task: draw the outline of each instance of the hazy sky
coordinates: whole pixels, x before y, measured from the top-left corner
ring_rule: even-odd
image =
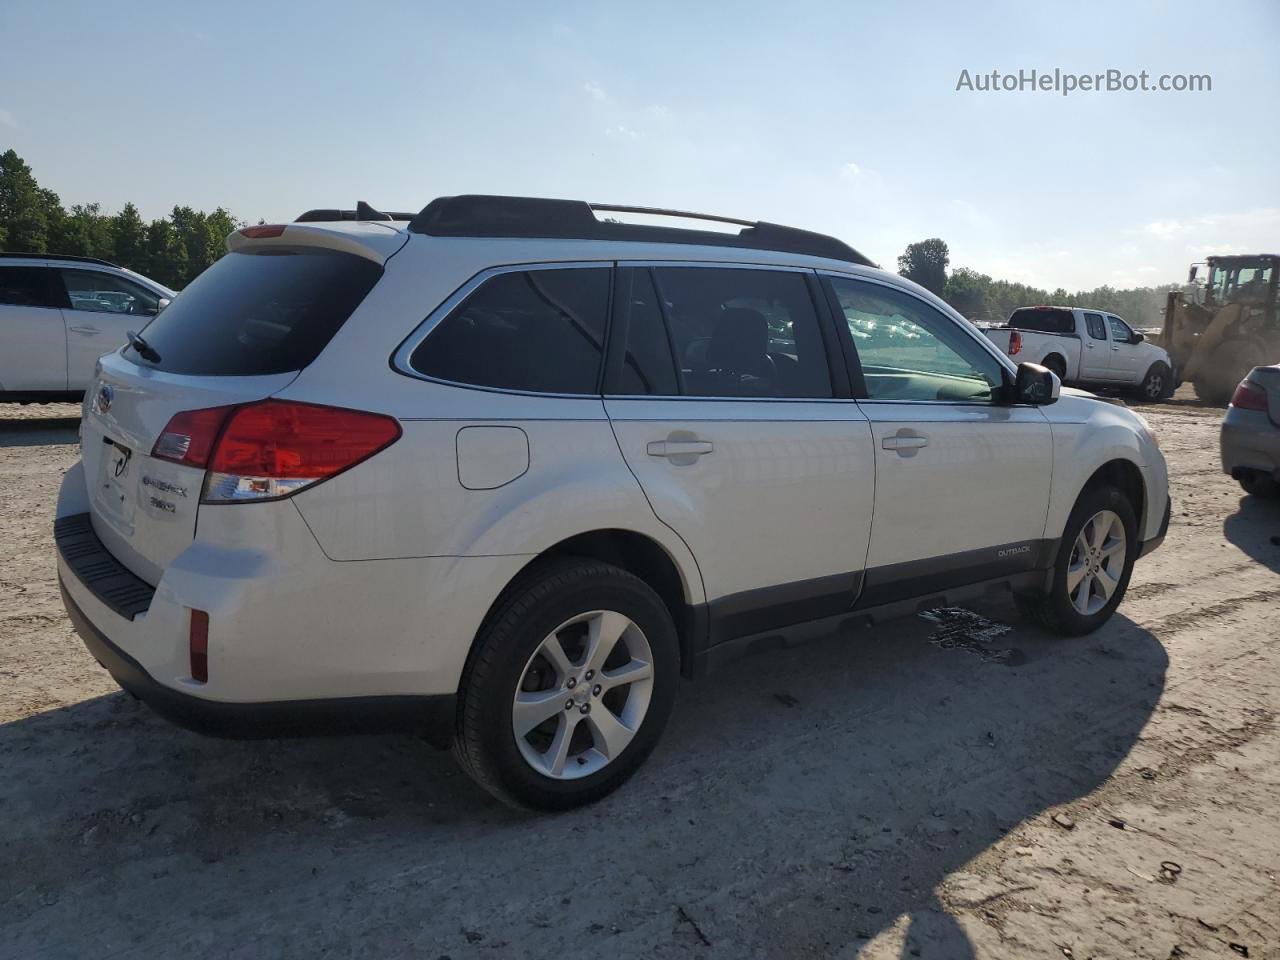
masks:
[[[834,233],[888,267],[909,241],[940,235],[951,246],[952,264],[1052,288],[1159,283],[1182,278],[1188,263],[1210,252],[1280,251],[1280,1],[1044,3],[1019,2],[593,3],[154,3],[3,0],[0,4],[0,150],[13,146],[66,204],[97,200],[112,212],[131,199],[151,218],[178,204],[228,208],[245,221],[288,219],[312,206],[352,206],[359,198],[388,209],[417,209],[435,196],[462,192],[515,193],[679,207],[778,221]],[[957,93],[959,73],[1020,70],[1210,74],[1212,93]]]

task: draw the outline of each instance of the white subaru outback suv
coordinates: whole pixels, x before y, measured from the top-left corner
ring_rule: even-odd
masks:
[[[752,644],[904,614],[991,590],[1008,590],[1053,630],[1082,634],[1107,621],[1124,595],[1134,561],[1161,543],[1170,516],[1165,463],[1145,422],[1122,407],[1066,390],[1044,367],[1014,364],[943,302],[829,237],[761,222],[730,233],[597,219],[628,208],[529,198],[465,196],[437,199],[415,216],[315,210],[291,224],[246,227],[228,238],[229,250],[122,350],[104,357],[85,403],[81,461],[64,476],[55,530],[65,607],[89,649],[123,686],[175,721],[215,734],[249,736],[414,728],[451,747],[468,773],[502,800],[548,810],[588,802],[619,786],[655,747],[679,683]]]

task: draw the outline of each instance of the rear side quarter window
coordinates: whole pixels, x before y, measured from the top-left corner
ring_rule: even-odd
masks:
[[[574,267],[506,271],[487,278],[435,326],[409,357],[409,367],[424,376],[471,386],[550,394],[589,395],[598,393],[610,292],[610,267]]]

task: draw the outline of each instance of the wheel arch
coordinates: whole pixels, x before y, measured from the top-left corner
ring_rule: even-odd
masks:
[[[1076,500],[1088,490],[1101,486],[1113,486],[1122,492],[1133,507],[1138,523],[1138,535],[1140,539],[1145,527],[1147,499],[1146,483],[1140,468],[1134,461],[1123,458],[1115,458],[1106,462],[1096,469],[1081,488]]]
[[[1066,358],[1056,350],[1052,350],[1045,355],[1040,364],[1054,370],[1054,365],[1050,362],[1056,360],[1056,365],[1061,367],[1064,376],[1060,379],[1065,379],[1065,375],[1068,369]]]
[[[705,632],[706,624],[700,573],[696,570],[686,571],[664,545],[647,534],[620,528],[601,528],[582,532],[566,537],[532,557],[501,589],[490,607],[490,612],[513,585],[549,559],[578,557],[598,560],[625,570],[644,582],[657,593],[669,610],[679,638],[682,675],[691,676],[696,652],[700,649],[699,634]]]

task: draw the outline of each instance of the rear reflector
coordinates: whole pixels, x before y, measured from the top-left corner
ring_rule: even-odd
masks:
[[[1260,386],[1246,379],[1240,382],[1233,395],[1230,402],[1233,407],[1264,412],[1268,410],[1268,403],[1266,391]]]
[[[264,224],[252,226],[241,228],[238,232],[245,237],[255,239],[280,237],[283,233],[287,225],[281,224],[270,225]]]
[[[151,453],[152,457],[198,468],[205,468],[219,431],[233,407],[224,406],[183,412],[173,416],[157,440]]]
[[[198,682],[206,683],[208,679],[208,631],[209,621],[208,612],[192,609],[190,613],[190,629],[189,644],[191,677]]]

